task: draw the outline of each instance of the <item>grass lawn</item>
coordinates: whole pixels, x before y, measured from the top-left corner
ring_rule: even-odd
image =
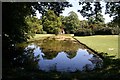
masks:
[[[85,44],[89,47],[99,52],[102,52],[109,53],[107,54],[111,56],[112,55],[118,56],[118,36],[116,35],[97,35],[95,36],[89,36],[81,37],[75,36],[76,40],[77,39],[84,44]]]
[[[30,39],[27,40],[30,41],[39,40],[44,38],[52,36],[52,37],[56,35],[54,34],[35,34],[33,38],[32,36]],[[66,36],[70,37],[75,35],[73,34],[58,34],[58,36],[65,36],[68,37]]]

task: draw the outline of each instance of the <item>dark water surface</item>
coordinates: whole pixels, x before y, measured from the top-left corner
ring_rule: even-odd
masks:
[[[25,50],[34,49],[33,51],[34,55],[35,56],[39,55],[39,60],[38,65],[40,70],[47,72],[53,71],[64,72],[72,72],[79,71],[94,70],[96,68],[101,68],[103,62],[101,58],[98,57],[93,54],[90,53],[85,49],[78,48],[76,52],[77,53],[74,53],[75,56],[71,58],[70,59],[70,55],[67,52],[61,51],[57,53],[50,59],[46,57],[48,55],[44,53],[43,53],[41,48],[35,44],[32,44],[28,45],[25,49]]]

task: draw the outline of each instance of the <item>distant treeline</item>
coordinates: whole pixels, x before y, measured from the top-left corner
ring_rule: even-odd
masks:
[[[26,21],[30,28],[31,28],[31,32],[33,33],[42,34],[73,34],[77,36],[81,36],[96,35],[118,35],[119,33],[119,29],[118,25],[112,22],[112,21],[106,24],[105,24],[104,20],[103,15],[99,13],[97,17],[95,16],[89,17],[88,20],[80,20],[78,19],[78,15],[74,12],[73,11],[69,12],[68,16],[57,16],[54,12],[53,10],[49,10],[45,13],[46,14],[42,16],[41,19],[39,19],[34,16],[28,16],[26,17]]]

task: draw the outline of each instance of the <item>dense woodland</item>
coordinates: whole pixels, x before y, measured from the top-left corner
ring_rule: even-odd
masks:
[[[73,11],[69,12],[68,16],[61,16],[63,15],[57,16],[53,10],[48,10],[45,14],[45,15],[40,18],[42,19],[39,19],[34,16],[28,16],[26,19],[27,24],[28,24],[30,28],[31,26],[31,31],[32,33],[43,34],[58,34],[63,33],[60,31],[64,30],[65,32],[65,34],[73,34],[77,36],[82,36],[99,35],[118,35],[119,33],[119,28],[117,24],[116,24],[112,21],[108,23],[105,24],[103,16],[101,13],[98,13],[97,16],[94,16],[94,15],[88,18],[88,20],[79,20],[77,14],[74,12]]]
[[[92,8],[90,4],[90,2],[84,2],[79,4],[84,7],[82,8],[84,9],[78,10],[83,16],[88,18],[88,20],[79,20],[77,14],[74,12],[73,11],[68,14],[68,16],[61,16],[60,14],[65,8],[66,7],[72,7],[72,4],[69,4],[69,2],[46,2],[32,3],[28,2],[24,3],[23,2],[19,3],[11,2],[5,2],[7,3],[2,3],[2,20],[3,24],[2,37],[3,38],[2,42],[3,46],[2,47],[3,51],[2,49],[3,56],[2,54],[3,68],[3,79],[8,80],[9,78],[15,80],[21,79],[28,79],[37,80],[35,77],[35,73],[37,69],[38,71],[37,62],[37,57],[34,57],[30,50],[28,53],[30,54],[24,54],[23,48],[19,49],[15,46],[19,43],[27,41],[27,39],[34,35],[35,33],[40,34],[57,34],[61,33],[61,30],[64,30],[66,34],[74,34],[78,36],[88,35],[107,34],[119,34],[120,18],[120,2],[116,2],[106,3],[106,13],[109,14],[111,15],[109,16],[114,16],[114,20],[109,23],[105,24],[104,21],[103,15],[101,14],[101,10],[102,8],[99,2],[94,2],[95,10],[92,10]],[[35,11],[38,10],[42,15],[41,19],[37,19],[35,16]],[[87,11],[91,11],[92,14],[87,13]]]

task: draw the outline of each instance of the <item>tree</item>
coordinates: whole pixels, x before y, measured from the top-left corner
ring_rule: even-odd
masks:
[[[95,15],[97,19],[98,13],[101,13],[102,12],[102,8],[104,7],[102,7],[100,2],[79,2],[79,5],[83,6],[82,7],[82,9],[77,11],[80,12],[83,17],[87,17],[88,18],[94,15]],[[120,1],[118,2],[107,2],[106,4],[106,8],[105,12],[106,14],[110,14],[110,16],[114,16],[114,17],[113,21],[120,26],[119,22],[120,20],[120,4],[119,6],[120,2]],[[92,5],[92,4],[94,4],[94,9]]]
[[[26,22],[31,29],[28,33],[28,34],[31,33],[29,34],[34,33],[34,34],[37,33],[43,33],[43,31],[42,20],[39,19],[34,16],[27,16],[26,18]]]
[[[97,13],[97,16],[94,16],[94,15],[88,18],[89,29],[90,28],[94,29],[98,29],[104,27],[106,26],[104,26],[105,24],[104,19],[102,14],[101,13]]]
[[[29,34],[25,34],[29,32],[30,28],[31,27],[28,27],[25,21],[25,17],[34,13],[35,12],[32,8],[32,5],[36,4],[34,3],[16,3],[11,2],[7,3],[3,3],[2,6],[2,20],[3,24],[2,37],[3,41],[2,39],[3,46],[2,44],[2,54],[3,52],[2,56],[3,66],[2,64],[3,70],[3,78],[7,79],[9,76],[13,77],[15,76],[10,76],[17,73],[19,73],[18,75],[20,74],[19,71],[22,71],[22,68],[25,68],[24,70],[26,70],[26,69],[24,65],[26,64],[22,63],[22,60],[25,59],[26,56],[28,60],[29,58],[28,62],[26,59],[26,61],[28,64],[26,66],[32,67],[33,65],[35,61],[26,55],[23,54],[23,48],[18,50],[16,47],[17,44],[23,42],[23,41],[27,41],[28,35]],[[29,64],[29,59],[30,60],[33,62],[33,64]],[[20,59],[20,56],[21,56],[22,59]],[[19,70],[18,72],[16,71]],[[19,59],[17,59],[18,57]],[[21,63],[22,65],[21,65],[20,64]],[[36,64],[35,66],[37,66]],[[24,58],[23,56],[24,55]]]
[[[53,33],[51,34],[55,33],[59,34],[58,33],[60,30],[60,28],[62,24],[60,19],[61,18],[57,16],[54,12],[55,11],[49,10],[47,12],[43,17],[43,29],[48,33]]]
[[[97,14],[100,13],[101,13],[101,9],[102,9],[100,2],[94,2],[95,9],[94,7],[94,10],[92,6],[93,2],[79,2],[79,6],[80,4],[82,7],[82,9],[77,11],[80,12],[83,17],[87,17],[88,18],[94,15],[97,17]],[[83,5],[84,5],[85,6],[83,6]]]
[[[65,8],[66,7],[72,7],[71,3],[70,5],[69,2],[65,1],[67,2],[40,2],[33,7],[39,11],[39,13],[40,13],[44,16],[47,11],[49,10],[53,10],[58,17],[60,14],[61,12],[62,14],[62,12]]]
[[[107,2],[106,5],[106,9],[105,13],[108,14],[110,14],[110,16],[113,16],[113,22],[119,26],[120,26],[120,22],[119,24],[120,20],[120,1],[118,2]]]
[[[80,23],[79,27],[80,26],[79,28],[89,28],[89,25],[87,20],[81,20]]]
[[[14,54],[13,53],[15,49],[16,44],[19,43],[26,41],[27,41],[28,38],[29,36],[28,32],[29,34],[31,31],[31,27],[29,27],[26,23],[25,19],[26,17],[31,15],[35,15],[35,11],[38,10],[39,10],[40,13],[45,13],[43,12],[47,9],[44,7],[49,6],[48,8],[53,9],[55,10],[56,14],[62,12],[63,9],[64,11],[64,7],[69,7],[69,2],[57,2],[53,4],[52,4],[48,2],[36,2],[32,3],[28,2],[24,3],[17,3],[11,2],[7,3],[3,3],[2,6],[2,11],[3,9],[2,14],[3,14],[2,16],[3,26],[2,35],[4,40],[3,43],[4,44],[3,47],[3,51],[4,55],[3,55],[5,60],[2,60],[6,62],[5,64],[9,65],[13,62],[10,60],[14,58],[12,56],[16,55]],[[60,7],[55,8],[57,7],[51,7],[55,5],[56,4]],[[49,5],[50,4],[52,5]]]
[[[64,22],[63,23],[65,26],[66,32],[69,33],[74,33],[77,28],[78,28],[79,24],[79,20],[77,14],[75,12],[71,11],[70,13],[69,11],[69,16],[67,16],[64,18]]]
[[[26,23],[26,19],[24,19],[28,16],[35,15],[35,11],[38,10],[40,11],[38,12],[44,13],[45,10],[47,10],[43,7],[47,6],[52,7],[51,5],[49,6],[49,3],[46,2],[45,4],[46,4],[45,6],[40,4],[40,2],[36,2],[32,3],[28,2],[24,3],[18,3],[11,2],[7,3],[3,3],[2,6],[2,20],[3,24],[2,35],[2,46],[3,56],[2,54],[3,62],[3,66],[2,64],[3,70],[3,77],[8,80],[7,78],[9,77],[13,78],[14,76],[13,74],[19,75],[20,74],[19,72],[20,72],[24,71],[21,69],[27,67],[35,67],[37,64],[34,66],[33,65],[35,61],[33,54],[27,53],[29,54],[25,55],[23,49],[22,47],[22,51],[17,49],[16,45],[19,43],[27,41],[30,35],[27,33],[31,33],[32,31],[31,27],[27,24]],[[56,8],[56,13],[61,13],[64,8],[64,7],[68,7],[65,5],[69,4],[68,2],[64,4],[61,1],[59,8],[54,7],[50,9]],[[34,24],[31,25],[33,25],[40,26],[35,24],[37,24],[38,24],[38,21]],[[27,69],[24,69],[25,72],[22,73],[26,74]],[[26,62],[22,64],[22,60],[25,60]],[[33,76],[26,76],[29,77],[33,78]],[[16,74],[18,71],[19,74]],[[61,6],[62,6],[63,6],[62,9]],[[32,71],[33,68],[31,68]],[[31,73],[33,72],[28,72]],[[32,60],[31,58],[32,56]],[[27,65],[26,63],[27,61]],[[16,59],[17,58],[19,59]]]
[[[117,34],[117,36],[120,32],[120,28],[118,27],[118,23],[117,25],[114,21],[110,21],[112,22],[109,22],[105,25],[108,25],[106,26],[112,29],[112,34]]]

